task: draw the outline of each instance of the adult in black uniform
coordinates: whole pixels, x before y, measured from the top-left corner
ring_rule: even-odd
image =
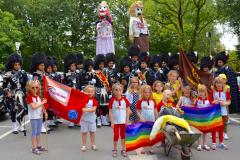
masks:
[[[106,62],[105,56],[101,54],[95,56],[95,73],[96,85],[95,83],[96,91],[96,97],[98,101],[99,105],[97,109],[97,127],[106,126],[110,125],[109,124],[107,120],[108,110],[108,103],[109,99],[108,95],[111,91],[110,83],[109,83],[107,75],[104,74],[104,70]]]
[[[78,73],[77,74],[77,70],[76,66],[77,62],[76,59],[77,59],[75,54],[68,54],[64,59],[64,84],[75,89],[79,89],[81,85],[80,84],[80,77]],[[69,124],[69,128],[73,128],[74,127],[74,123],[70,122]]]
[[[21,56],[17,54],[12,54],[8,57],[8,61],[7,61],[5,73],[3,75],[3,87],[5,90],[5,95],[4,102],[6,106],[10,112],[11,118],[12,123],[13,133],[16,134],[20,131],[25,131],[25,129],[23,126],[23,118],[26,113],[27,109],[26,100],[25,102],[26,92],[26,84],[28,80],[28,77],[26,72],[21,68],[22,66],[23,61]]]

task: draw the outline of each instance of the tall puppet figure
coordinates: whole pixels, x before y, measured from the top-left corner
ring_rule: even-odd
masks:
[[[129,35],[131,43],[138,46],[140,49],[141,53],[145,52],[149,52],[149,40],[148,38],[149,32],[147,23],[143,16],[143,4],[141,1],[137,1],[133,3],[129,9],[130,16],[129,31]]]
[[[96,55],[101,54],[106,55],[104,54],[111,53],[115,53],[114,42],[113,32],[112,23],[112,18],[110,12],[110,10],[106,1],[103,1],[99,4],[98,9],[98,15],[99,19],[97,22],[97,26],[96,30],[97,34],[96,43]]]

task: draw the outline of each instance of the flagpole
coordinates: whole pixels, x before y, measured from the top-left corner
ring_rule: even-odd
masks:
[[[46,119],[45,128],[46,128],[45,141],[46,145],[45,143],[46,147],[46,151],[47,150],[46,152],[48,153],[48,130],[47,125],[47,121]]]

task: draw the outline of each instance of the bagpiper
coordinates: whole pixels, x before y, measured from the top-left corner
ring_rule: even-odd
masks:
[[[50,74],[49,73],[49,78],[50,78],[60,83],[62,83],[63,79],[63,75],[59,74],[58,71],[58,62],[56,57],[52,56],[50,57],[48,57],[47,60],[49,64],[47,65],[50,65],[52,70]]]
[[[138,77],[140,81],[140,84],[143,85],[147,84],[148,85],[152,86],[155,80],[155,77],[154,72],[151,68],[147,67],[149,66],[149,64],[151,57],[146,53],[141,53],[140,56],[139,68],[140,72],[138,73]]]
[[[110,83],[110,87],[115,83],[117,83],[119,79],[119,75],[117,69],[115,67],[115,55],[112,53],[108,53],[106,56],[106,62],[107,66],[104,70],[104,74],[107,75],[109,83]]]
[[[226,65],[228,58],[228,54],[227,56],[226,52],[221,52],[217,54],[215,58],[215,66],[217,69],[217,71],[215,73],[215,77],[219,75],[220,74],[224,74],[227,76],[227,80],[230,87],[231,100],[231,104],[229,109],[230,113],[234,113],[238,112],[239,114],[240,110],[240,94],[239,94],[237,81],[236,74],[230,66],[226,66],[225,63]]]
[[[162,76],[163,74],[162,81],[163,83],[167,83],[167,75],[170,70],[170,68],[168,66],[169,59],[169,55],[167,54],[161,54],[160,59],[161,59],[160,64],[160,69],[163,73]]]
[[[83,54],[79,53],[77,53],[75,54],[76,58],[76,71],[79,77],[78,80],[79,78],[79,88],[76,89],[83,90],[83,84],[84,86],[83,79],[84,75],[86,74],[84,68],[84,64],[83,66],[84,59]]]
[[[21,132],[25,131],[24,125],[23,123],[23,119],[26,113],[27,109],[26,100],[25,102],[26,90],[26,86],[28,79],[27,73],[21,68],[23,62],[22,57],[18,54],[11,54],[8,58],[8,59],[7,63],[5,67],[6,69],[3,78],[4,98],[4,102],[6,106],[10,112],[12,124],[13,132],[14,134],[18,134],[18,131],[22,131]]]
[[[95,86],[96,82],[95,76],[94,63],[92,59],[86,59],[84,63],[84,67],[85,73],[83,78],[84,86],[91,85]]]
[[[100,54],[95,56],[95,73],[96,85],[95,83],[96,91],[96,97],[99,103],[99,105],[97,109],[97,127],[106,126],[110,125],[109,124],[108,120],[107,122],[108,108],[108,102],[109,100],[108,93],[112,91],[111,90],[110,83],[109,83],[107,75],[104,74],[104,70],[106,61],[105,56],[102,54]]]
[[[140,71],[139,68],[139,60],[140,50],[138,46],[131,46],[128,51],[128,55],[131,60],[132,66],[131,65],[132,74],[135,76],[137,76]]]
[[[56,80],[57,76],[56,78],[55,73],[53,73],[54,59],[53,57],[47,57],[45,67],[45,75],[51,79],[55,80],[56,82],[57,78]],[[57,124],[55,124],[54,119],[54,114],[52,110],[48,109],[47,108],[48,118],[48,124],[50,128],[57,127]]]
[[[64,59],[64,84],[75,89],[77,89],[81,88],[80,85],[80,79],[79,79],[80,77],[78,73],[77,72],[76,63],[77,65],[76,56],[75,54],[68,54]],[[69,124],[69,128],[73,128],[74,127],[74,123],[70,122]]]
[[[154,73],[154,80],[158,80],[162,82],[166,79],[165,78],[164,75],[165,77],[163,70],[161,68],[161,57],[159,56],[153,56],[151,59],[150,66]]]
[[[122,84],[124,88],[123,94],[124,92],[125,94],[129,85],[130,79],[135,75],[131,72],[132,68],[132,62],[130,58],[128,57],[123,57],[120,61],[120,73],[119,80],[120,84]]]
[[[41,52],[38,52],[32,55],[31,63],[31,67],[30,69],[32,76],[32,80],[39,80],[42,85],[43,79],[44,74],[45,76],[45,68],[46,60],[46,56],[45,54]]]

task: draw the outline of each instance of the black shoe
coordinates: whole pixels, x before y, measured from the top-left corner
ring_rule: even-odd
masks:
[[[16,131],[11,132],[14,134],[18,134],[20,132]]]

